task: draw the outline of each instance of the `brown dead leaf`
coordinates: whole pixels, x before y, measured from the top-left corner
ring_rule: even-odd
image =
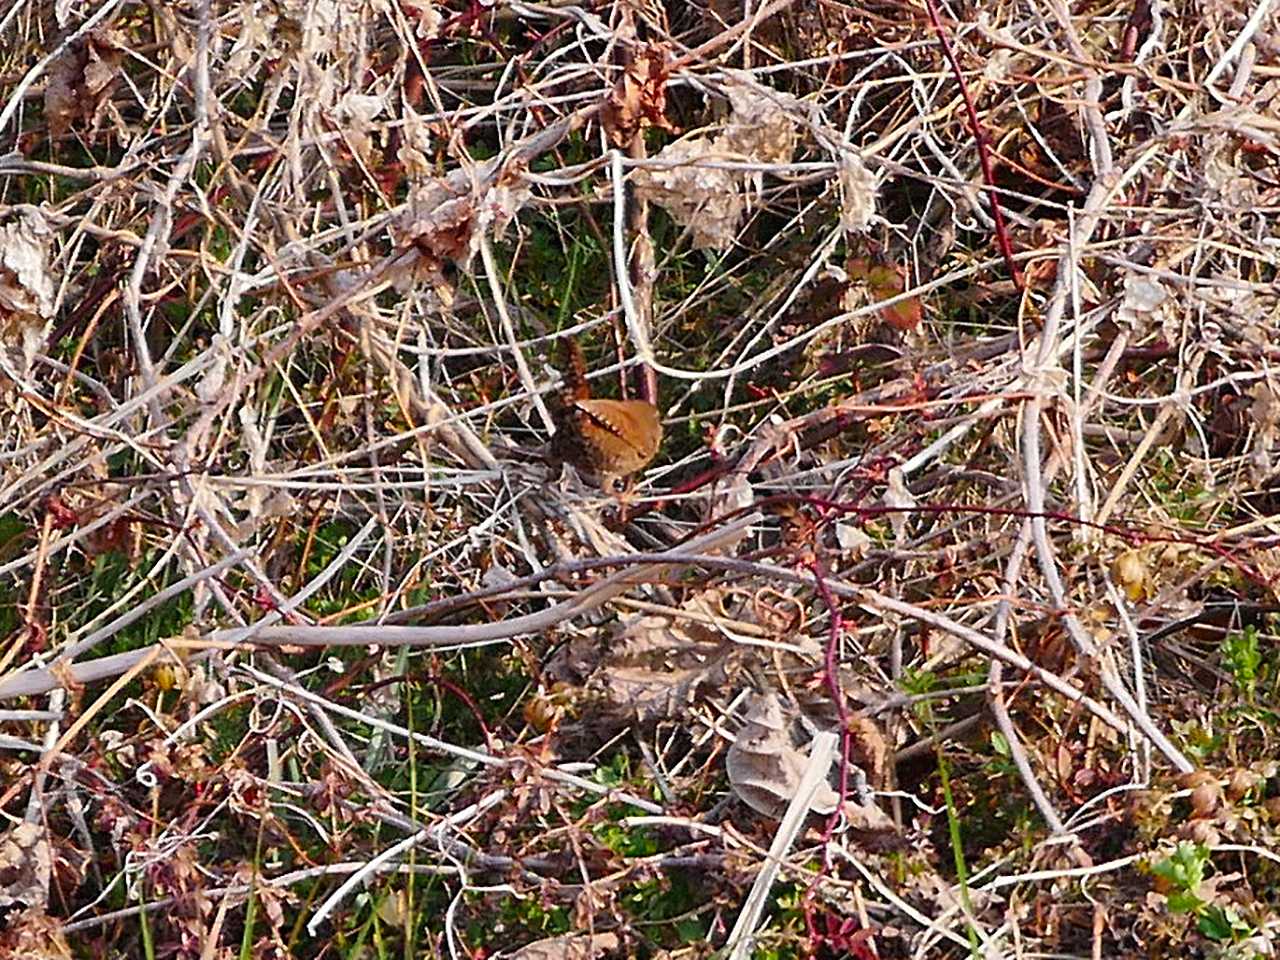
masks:
[[[858,153],[841,154],[838,180],[841,193],[841,226],[847,233],[866,233],[875,218],[877,183],[876,177],[866,167]]]
[[[263,58],[280,57],[285,51],[275,41],[277,27],[280,17],[266,5],[252,0],[242,0],[237,30],[227,55],[225,69],[227,76],[251,76]]]
[[[411,189],[407,214],[399,221],[405,235],[426,258],[439,262],[449,260],[462,265],[468,264],[478,247],[477,216],[475,197],[468,191],[453,193],[451,182],[436,180],[422,186]]]
[[[747,511],[755,501],[755,492],[749,478],[748,470],[736,469],[716,478],[711,488],[703,514],[705,522],[711,522],[725,516],[738,516]],[[751,536],[753,532],[751,528],[742,528],[741,532],[732,540],[726,543],[723,549],[728,553],[732,553],[736,547]]]
[[[1247,409],[1249,418],[1254,426],[1250,451],[1250,462],[1255,477],[1262,478],[1274,470],[1277,448],[1280,444],[1280,391],[1269,381],[1260,381],[1249,388],[1246,394],[1250,401]]]
[[[121,516],[87,533],[83,542],[86,555],[90,558],[113,552],[123,554],[131,561],[137,560],[140,545],[133,535],[136,521],[127,516]],[[105,513],[105,509],[98,512]]]
[[[1137,548],[1125,551],[1117,556],[1112,563],[1112,575],[1131,603],[1137,603],[1149,594],[1152,582],[1151,573],[1142,550]]]
[[[885,835],[898,833],[897,826],[892,819],[873,802],[863,803],[847,801],[842,809],[850,829],[862,835],[865,843],[866,835]],[[880,837],[879,841],[882,845],[887,839],[891,844],[894,838]]]
[[[26,211],[19,218],[0,227],[0,346],[13,357],[20,373],[25,374],[48,334],[53,318],[57,280],[50,269],[50,252],[53,230],[37,212]]]
[[[609,884],[588,884],[584,885],[574,898],[570,922],[574,930],[594,930],[601,925],[601,919],[606,917],[620,919],[622,915],[618,902],[617,888]]]
[[[597,673],[591,688],[602,693],[609,702],[645,720],[677,715],[694,699],[703,687],[716,688],[726,681],[735,646],[697,625],[675,621],[665,616],[642,616],[625,621],[612,642],[608,668]]]
[[[21,822],[0,837],[0,908],[22,902],[30,908],[43,910],[46,904],[52,865],[51,850],[44,828],[37,824]]]
[[[87,120],[91,132],[96,130],[105,106],[119,78],[125,48],[116,32],[106,27],[99,27],[75,42],[49,66],[45,97],[45,115],[49,124],[50,139],[56,141],[67,135],[76,123]]]
[[[626,68],[623,75],[608,96],[600,112],[601,122],[612,144],[624,148],[647,127],[654,127],[670,132],[675,130],[666,117],[667,47],[663,44],[653,44],[641,51]]]
[[[538,690],[526,700],[522,709],[523,720],[540,733],[552,731],[571,713],[573,700],[572,687],[568,684],[561,681],[552,685],[549,690],[539,685]]]
[[[433,140],[440,135],[440,131],[414,111],[407,110],[404,117],[401,142],[396,158],[403,168],[404,174],[413,182],[419,182],[429,177],[434,169],[432,159],[434,152]]]
[[[884,505],[892,511],[889,515],[890,524],[894,532],[895,541],[900,548],[905,545],[912,510],[916,509],[917,501],[909,491],[901,468],[893,468],[888,473],[888,480],[884,497]]]
[[[593,960],[608,952],[617,950],[620,945],[619,937],[613,933],[608,932],[595,934],[574,934],[548,938],[532,942],[509,955],[509,960]]]
[[[746,199],[738,184],[739,176],[735,171],[706,165],[707,161],[727,159],[720,151],[716,140],[705,137],[693,137],[668,145],[654,159],[662,166],[637,170],[634,176],[634,188],[637,196],[660,205],[679,226],[690,228],[694,248],[722,250],[732,246],[747,211]]]
[[[563,695],[566,683],[577,684],[593,701],[593,717],[596,722],[611,712],[624,719],[652,720],[680,715],[704,689],[721,689],[735,671],[740,652],[738,646],[699,622],[662,615],[647,615],[626,618],[610,631],[596,631],[575,637],[548,664],[544,675]],[[716,609],[714,599],[699,595],[686,602],[685,608],[702,615]]]
[[[87,876],[90,864],[90,853],[76,846],[67,839],[51,835],[52,872],[51,888],[60,891],[71,891],[77,889]]]
[[[166,856],[155,861],[149,872],[158,896],[173,896],[179,901],[166,916],[181,936],[198,942],[202,940],[207,920],[213,915],[214,901],[207,891],[211,885],[203,870],[194,843],[184,843],[167,852]]]
[[[871,785],[877,789],[884,789],[888,784],[888,764],[890,749],[886,737],[874,720],[861,714],[855,714],[849,717],[849,729],[851,736],[851,759],[865,771]]]
[[[747,712],[745,722],[727,754],[726,767],[731,787],[740,799],[759,813],[776,818],[783,814],[800,784],[808,760],[793,739],[792,726],[797,717],[787,712],[775,693],[755,695]],[[840,796],[828,785],[822,784],[811,803],[811,811],[821,814],[835,812]]]
[[[791,100],[787,95],[760,88],[747,83],[735,83],[725,88],[733,111],[724,132],[718,139],[718,145],[722,150],[756,162],[784,164],[792,160],[797,140],[796,126],[783,105]]]
[[[415,29],[415,36],[420,40],[435,39],[439,34],[440,28],[444,22],[444,16],[432,0],[419,0],[414,5],[407,4],[403,5],[404,14],[412,20],[416,20]]]
[[[398,286],[406,287],[422,281],[430,283],[445,308],[452,302],[453,283],[445,275],[446,263],[465,270],[480,247],[485,230],[500,235],[531,195],[517,166],[510,164],[473,179],[454,175],[411,186],[406,210],[391,229],[397,246],[408,248],[408,255],[394,268]]]
[[[7,916],[4,929],[0,936],[0,956],[33,960],[71,960],[73,955],[62,929],[63,922],[47,915],[42,907],[31,907],[23,911]]]
[[[668,145],[654,158],[656,165],[635,171],[634,188],[638,197],[657,203],[680,225],[690,229],[695,248],[725,250],[733,244],[749,207],[744,184],[749,176],[758,185],[760,173],[746,174],[710,164],[727,161],[771,163],[788,163],[793,155],[797,136],[795,125],[783,107],[784,94],[767,95],[745,84],[732,84],[727,91],[733,110],[719,135],[690,137]]]

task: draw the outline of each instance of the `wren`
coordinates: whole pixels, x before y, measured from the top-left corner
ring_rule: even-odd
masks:
[[[662,439],[662,428],[657,409],[653,404],[643,400],[592,399],[585,373],[585,362],[580,345],[569,337],[561,342],[565,361],[565,386],[552,411],[556,428],[549,447],[553,461],[572,464],[578,472],[604,487],[645,467],[657,455]]]

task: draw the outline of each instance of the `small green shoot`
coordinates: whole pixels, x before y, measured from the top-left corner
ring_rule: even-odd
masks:
[[[1248,703],[1253,703],[1257,686],[1262,670],[1263,661],[1257,626],[1250,624],[1240,632],[1228,634],[1222,643],[1220,653],[1224,668],[1232,674],[1237,689]]]
[[[1209,851],[1204,845],[1181,841],[1173,853],[1151,867],[1151,871],[1165,891],[1170,912],[1176,914],[1196,912],[1207,904],[1197,893],[1205,878],[1205,869],[1210,861]]]

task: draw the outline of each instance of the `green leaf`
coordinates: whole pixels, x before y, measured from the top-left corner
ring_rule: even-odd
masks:
[[[1194,912],[1205,903],[1193,893],[1185,891],[1169,893],[1167,900],[1169,911],[1174,914],[1180,914]]]
[[[1169,889],[1167,896],[1169,910],[1175,914],[1197,911],[1206,903],[1196,893],[1204,879],[1206,867],[1209,861],[1209,852],[1206,846],[1181,841],[1171,856],[1151,866],[1151,873],[1164,881]]]
[[[682,943],[689,944],[702,942],[706,941],[706,933],[703,924],[693,919],[678,921],[675,925],[676,933]]]
[[[1237,933],[1247,933],[1249,928],[1234,909],[1215,906],[1211,906],[1202,913],[1197,922],[1198,931],[1207,938],[1217,941],[1227,941],[1234,940]]]

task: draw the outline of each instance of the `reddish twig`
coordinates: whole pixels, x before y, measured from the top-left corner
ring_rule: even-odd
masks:
[[[995,182],[986,137],[978,117],[976,107],[945,29],[938,14],[934,0],[924,0],[931,22],[938,36],[940,45],[959,86],[965,105],[966,112],[977,149],[982,170],[992,208],[997,244],[1006,262],[1015,285],[1021,290],[1023,283],[1021,272],[1017,268]]]
[[[1061,522],[1099,531],[1121,539],[1130,544],[1165,543],[1197,547],[1212,552],[1236,569],[1248,580],[1269,589],[1278,578],[1266,575],[1240,558],[1238,551],[1209,537],[1186,536],[1174,533],[1162,534],[1120,524],[1091,521],[1062,511],[1034,511],[1023,508],[987,506],[970,504],[920,504],[904,507],[833,500],[811,495],[780,494],[754,500],[750,505],[716,517],[691,531],[689,537],[700,535],[715,526],[752,511],[763,510],[779,505],[808,504],[817,508],[846,515],[853,514],[861,520],[897,514],[923,514],[927,515],[966,514]],[[1254,542],[1250,546],[1261,549],[1261,544]]]
[[[824,661],[823,679],[836,709],[840,728],[841,756],[839,779],[839,804],[828,820],[822,836],[823,854],[822,865],[808,886],[802,899],[806,925],[813,949],[831,937],[831,931],[822,932],[817,929],[812,902],[816,887],[831,869],[829,844],[848,797],[851,746],[852,742],[851,721],[839,676],[839,649],[844,630],[844,620],[838,604],[828,584],[820,561],[816,557],[805,564],[813,576],[818,593],[829,611],[830,625]],[[875,956],[874,948],[863,955]],[[870,941],[860,945],[865,952]]]

